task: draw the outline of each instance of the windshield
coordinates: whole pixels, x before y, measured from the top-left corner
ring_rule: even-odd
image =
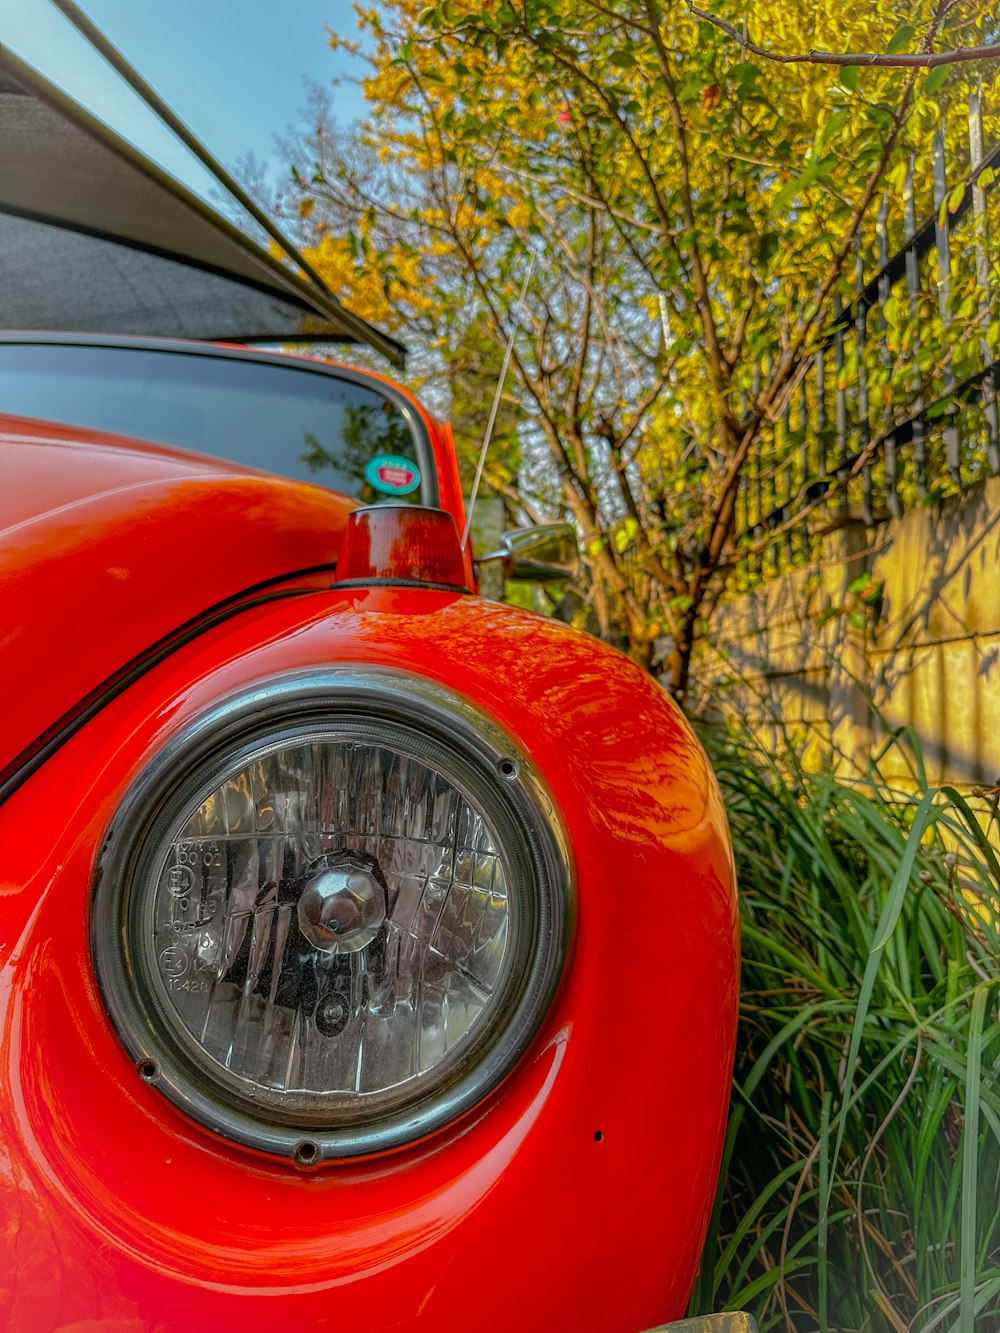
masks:
[[[0,345],[0,412],[114,433],[221,457],[299,480],[310,481],[370,504],[383,501],[437,504],[437,487],[429,446],[416,433],[400,405],[361,375],[253,359],[180,351],[47,343]]]

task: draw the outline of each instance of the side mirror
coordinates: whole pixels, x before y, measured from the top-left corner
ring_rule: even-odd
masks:
[[[502,559],[508,578],[539,583],[562,581],[574,578],[579,571],[579,559],[575,531],[569,523],[557,523],[541,526],[511,529],[504,534],[499,548],[476,559],[477,565]]]

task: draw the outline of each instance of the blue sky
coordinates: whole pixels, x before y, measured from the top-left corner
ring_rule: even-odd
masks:
[[[281,166],[272,141],[295,125],[306,100],[306,79],[328,85],[332,79],[355,73],[355,62],[327,46],[325,24],[350,37],[358,34],[350,0],[141,0],[77,0],[79,5],[228,169],[252,150],[275,174]],[[49,0],[0,0],[0,40],[89,108],[198,193],[208,194],[212,185],[201,168],[149,114]],[[364,107],[359,91],[347,82],[332,89],[336,114],[343,123],[356,119]]]

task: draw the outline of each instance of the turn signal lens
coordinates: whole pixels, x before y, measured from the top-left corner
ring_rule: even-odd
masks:
[[[390,584],[419,584],[468,591],[467,577],[457,530],[451,514],[443,510],[407,505],[379,505],[356,509],[350,514],[338,567],[338,583]]]

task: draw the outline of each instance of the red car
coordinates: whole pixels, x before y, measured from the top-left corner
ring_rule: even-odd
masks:
[[[0,563],[4,610],[0,640],[0,1034],[0,1327],[6,1330],[379,1330],[642,1330],[684,1313],[715,1191],[733,1055],[738,977],[737,913],[731,852],[717,789],[699,744],[667,694],[623,655],[570,627],[478,597],[451,435],[399,384],[342,366],[224,344],[257,336],[350,336],[394,353],[395,346],[235,232],[11,56],[4,56],[0,112],[0,277],[9,323],[51,330],[0,338]],[[520,533],[508,550],[526,545],[544,574],[540,539]],[[170,333],[216,339],[215,345],[126,335]]]

